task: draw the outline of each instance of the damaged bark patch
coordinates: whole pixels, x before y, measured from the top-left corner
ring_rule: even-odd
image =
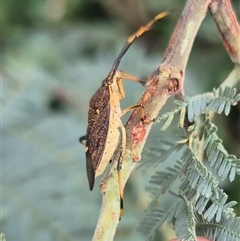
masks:
[[[168,79],[168,88],[169,94],[173,94],[173,95],[177,93],[180,89],[179,80],[176,78],[170,78],[172,79]]]
[[[143,141],[144,137],[146,133],[145,127],[142,121],[139,122],[132,128],[131,135],[133,143],[133,149],[139,142]]]

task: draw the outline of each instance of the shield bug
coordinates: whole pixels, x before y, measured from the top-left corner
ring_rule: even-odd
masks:
[[[126,136],[125,129],[122,123],[121,118],[125,113],[139,107],[144,108],[141,104],[134,105],[122,110],[120,106],[120,100],[125,97],[125,95],[121,80],[126,79],[134,81],[143,85],[146,83],[138,77],[130,75],[125,72],[117,70],[122,58],[134,41],[144,33],[149,30],[154,23],[168,14],[167,11],[159,14],[151,21],[147,25],[143,26],[134,34],[129,37],[126,44],[118,56],[113,65],[111,70],[107,76],[102,82],[102,85],[92,97],[89,104],[88,121],[88,125],[86,135],[80,137],[79,141],[85,146],[87,174],[90,188],[91,191],[94,186],[94,182],[96,177],[102,174],[114,153],[120,141],[120,155],[118,163],[119,182],[120,202],[120,217],[123,209],[123,200],[122,202],[123,193],[122,186],[120,182],[120,173],[126,141]],[[121,130],[121,140],[119,141],[120,134],[119,129]],[[142,119],[143,121],[144,114],[142,110]]]

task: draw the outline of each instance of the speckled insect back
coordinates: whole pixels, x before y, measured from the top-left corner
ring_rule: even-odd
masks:
[[[80,142],[85,146],[86,156],[87,175],[89,182],[90,190],[92,190],[94,186],[94,182],[96,177],[102,174],[113,155],[119,143],[120,155],[118,163],[118,172],[120,199],[120,216],[121,218],[123,207],[123,193],[120,173],[126,142],[126,136],[125,129],[122,123],[121,118],[125,113],[139,107],[144,108],[140,103],[129,107],[122,111],[120,105],[120,100],[125,97],[125,96],[121,80],[126,79],[134,81],[143,85],[146,83],[138,77],[132,76],[122,71],[118,71],[117,69],[120,63],[121,59],[133,42],[145,32],[149,30],[154,22],[168,14],[167,11],[159,14],[150,22],[145,26],[141,27],[136,33],[129,37],[126,44],[115,61],[107,77],[102,81],[102,85],[93,96],[90,101],[88,116],[88,124],[87,131],[85,136],[80,137]],[[119,128],[121,131],[121,139],[120,136]]]

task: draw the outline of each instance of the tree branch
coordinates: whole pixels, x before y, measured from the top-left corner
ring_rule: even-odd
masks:
[[[226,86],[233,87],[237,85],[237,84],[240,80],[240,65],[236,64],[233,69],[228,76],[223,82],[220,86],[220,87],[225,88]],[[239,55],[240,53],[240,47],[239,49]]]
[[[213,18],[214,19],[219,31],[223,42],[223,44],[233,63],[240,65],[240,27],[233,10],[231,6],[231,4],[230,0],[213,0],[209,6],[209,10]]]

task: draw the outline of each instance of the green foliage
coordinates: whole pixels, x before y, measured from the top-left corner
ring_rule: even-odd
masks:
[[[218,137],[216,133],[217,129],[215,125],[209,122],[209,119],[206,123],[205,128],[205,132],[206,138],[204,142],[204,148],[206,151],[207,160],[210,162],[210,166],[214,168],[216,172],[218,170],[217,174],[223,180],[225,180],[228,175],[231,182],[235,179],[236,174],[240,175],[240,159],[238,159],[233,155],[228,155],[227,152],[222,144],[222,140]]]
[[[155,167],[160,163],[165,161],[174,151],[177,152],[181,150],[182,146],[183,145],[174,145],[173,143],[166,141],[162,141],[158,143],[160,144],[159,145],[150,147],[147,151],[148,152],[148,156],[152,156],[153,158],[148,160],[148,162],[140,162],[139,169],[143,169],[141,168],[147,169],[150,167]],[[167,148],[162,147],[163,145],[167,146]]]
[[[186,130],[184,139],[180,140],[177,144],[172,144],[168,143],[168,148],[160,151],[161,157],[146,165],[152,165],[157,169],[159,163],[167,159],[177,150],[180,157],[173,166],[168,167],[163,171],[158,170],[151,176],[147,190],[153,198],[147,210],[139,224],[138,230],[146,236],[147,240],[151,240],[154,235],[164,222],[170,222],[173,224],[178,240],[196,240],[196,235],[203,235],[213,240],[230,240],[235,241],[240,240],[240,218],[236,216],[233,207],[237,204],[236,200],[227,202],[228,196],[219,186],[219,182],[215,176],[219,176],[224,181],[227,177],[232,183],[236,176],[240,174],[240,160],[233,155],[228,154],[217,134],[217,128],[212,122],[210,117],[216,113],[228,115],[232,106],[236,105],[240,98],[240,94],[236,94],[236,89],[227,87],[203,95],[190,98],[186,97],[185,101],[175,101],[177,108],[166,113],[157,119],[159,121],[165,121],[161,130],[167,129],[170,125],[175,114],[179,112],[179,126]],[[165,195],[173,195],[176,197],[176,201],[166,207],[159,207]],[[213,170],[215,175],[207,168],[202,161],[202,156],[203,152]],[[172,191],[173,186],[177,184],[177,191]],[[151,151],[157,151],[153,147]]]
[[[221,221],[217,223],[213,221],[209,222],[208,222],[200,215],[196,215],[197,223],[199,223],[198,231],[199,235],[206,236],[213,240],[217,240],[215,239],[221,240],[234,241],[239,240],[240,218],[238,217],[228,216],[224,214],[223,213]]]
[[[221,87],[217,90],[213,89],[213,93],[208,93],[203,95],[190,98],[187,96],[185,97],[185,101],[176,100],[175,103],[177,106],[175,109],[164,114],[156,120],[159,121],[166,120],[164,125],[162,126],[161,130],[166,130],[170,126],[172,121],[175,114],[180,112],[179,125],[181,127],[183,127],[183,121],[185,117],[186,109],[187,107],[187,115],[189,122],[193,122],[195,117],[199,117],[201,114],[205,114],[213,112],[217,112],[218,114],[222,114],[224,110],[225,115],[229,115],[231,106],[235,106],[240,99],[240,94],[236,94],[236,88],[227,87],[223,89]]]

